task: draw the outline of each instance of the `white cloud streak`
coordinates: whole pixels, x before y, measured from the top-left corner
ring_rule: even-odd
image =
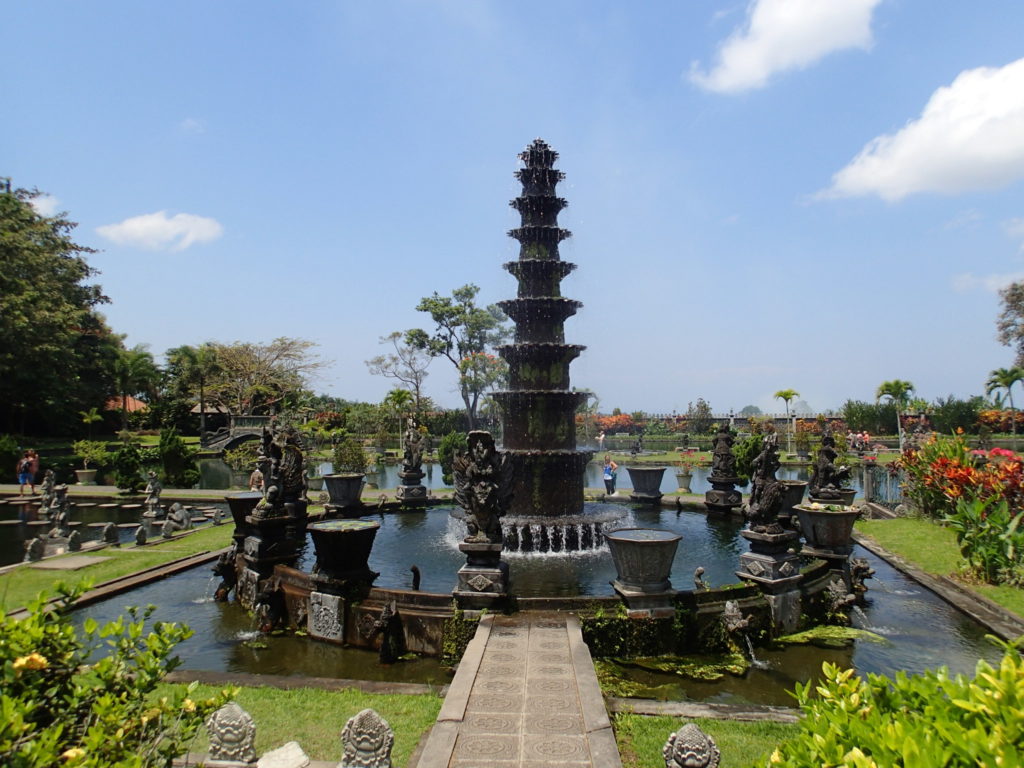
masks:
[[[29,201],[34,210],[40,215],[46,217],[52,217],[57,213],[60,202],[57,198],[51,195],[39,195]]]
[[[223,227],[215,219],[191,214],[181,213],[168,217],[166,211],[157,212],[128,218],[119,223],[97,227],[98,234],[116,244],[152,250],[182,251],[194,244],[210,242],[219,238],[223,232]]]
[[[746,23],[720,45],[715,65],[707,72],[702,71],[699,62],[692,62],[689,79],[701,88],[720,93],[733,93],[764,87],[774,74],[811,66],[830,53],[851,48],[868,49],[872,43],[871,21],[872,13],[881,0],[754,0],[748,8]]]
[[[968,292],[979,288],[992,293],[996,293],[1014,282],[1024,280],[1024,272],[1001,274],[977,275],[970,273],[963,273],[954,276],[951,281],[952,287],[959,292]]]
[[[819,193],[819,197],[846,197],[876,195],[887,201],[898,201],[915,193],[938,193],[951,195],[973,191],[997,189],[1024,177],[1024,62],[1023,58],[999,68],[985,67],[964,71],[948,86],[941,87],[933,93],[919,118],[909,122],[898,132],[873,138],[851,162],[833,176],[831,187]]]

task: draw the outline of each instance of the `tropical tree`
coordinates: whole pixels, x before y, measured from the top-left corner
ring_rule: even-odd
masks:
[[[793,389],[784,389],[775,392],[773,398],[783,400],[786,408],[787,426],[787,451],[792,453],[792,435],[793,431],[790,416],[790,402],[794,399],[800,396],[800,393]]]
[[[152,393],[161,375],[146,345],[139,344],[129,349],[121,350],[115,361],[113,370],[118,394],[121,398],[122,430],[127,430],[128,424],[127,418],[128,410],[127,401],[129,396]]]
[[[293,398],[307,388],[308,379],[324,365],[311,351],[316,343],[306,340],[281,336],[268,344],[238,342],[228,345],[213,342],[209,343],[217,362],[216,370],[209,375],[207,393],[212,402],[235,414],[248,415],[282,409]]]
[[[103,416],[99,413],[98,408],[94,406],[87,411],[79,411],[82,423],[87,425],[88,437],[91,441],[92,435],[92,425],[103,420]]]
[[[400,448],[404,448],[404,432],[401,424],[403,415],[409,412],[414,403],[414,396],[410,391],[399,388],[395,388],[388,392],[382,403],[382,408],[386,414],[395,420],[396,425],[400,438]]]
[[[905,441],[902,427],[901,416],[915,388],[912,382],[896,379],[883,382],[876,391],[876,402],[880,401],[883,397],[887,397],[894,403],[896,410],[899,445],[901,452]]]
[[[415,413],[420,416],[423,410],[423,382],[427,375],[427,369],[432,359],[425,351],[405,342],[405,333],[396,331],[380,339],[381,344],[391,343],[395,351],[384,355],[379,355],[365,362],[371,374],[395,379],[403,384],[413,395]]]
[[[205,443],[206,431],[206,388],[210,378],[218,372],[219,368],[216,348],[208,342],[196,347],[185,345],[168,350],[165,356],[170,367],[175,369],[181,383],[191,392],[193,387],[198,391],[200,414],[200,443]]]
[[[405,334],[405,343],[433,357],[445,357],[458,371],[459,391],[465,407],[470,429],[476,429],[477,411],[481,396],[504,378],[505,364],[488,351],[507,337],[509,332],[504,323],[506,317],[498,306],[478,307],[475,302],[479,288],[471,283],[454,290],[451,296],[441,296],[436,293],[421,300],[415,309],[429,314],[435,325],[432,334],[422,329],[412,329]]]
[[[997,390],[1005,390],[1011,413],[1011,431],[1014,450],[1016,450],[1016,414],[1012,395],[1013,385],[1024,381],[1024,368],[1017,366],[1013,366],[1009,368],[999,368],[992,371],[986,385],[986,393],[990,395]]]

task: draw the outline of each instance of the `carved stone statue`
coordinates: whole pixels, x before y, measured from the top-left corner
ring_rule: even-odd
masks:
[[[147,535],[145,527],[146,526],[140,525],[136,530],[134,534],[134,538],[137,546],[141,546],[147,544]]]
[[[815,464],[809,486],[809,494],[814,497],[822,499],[841,499],[839,491],[843,482],[849,478],[850,470],[846,465],[836,466],[835,459],[839,456],[835,446],[835,439],[830,429],[826,427],[823,434],[817,460]]]
[[[155,471],[149,471],[147,483],[145,490],[146,497],[144,503],[145,510],[144,514],[148,517],[156,517],[160,515],[160,507],[159,503],[163,487],[157,476]]]
[[[705,733],[695,723],[687,723],[674,733],[670,734],[666,743],[663,748],[663,754],[666,768],[719,768],[721,753],[713,739]]]
[[[101,540],[105,543],[116,547],[120,545],[120,541],[117,526],[112,523],[107,523],[103,528],[101,534]]]
[[[404,635],[400,618],[398,614],[396,601],[392,600],[385,604],[378,619],[374,622],[370,634],[370,638],[381,634],[381,643],[379,651],[379,661],[383,664],[394,664],[404,652]]]
[[[255,724],[252,717],[236,703],[232,701],[223,706],[207,718],[206,725],[209,736],[209,756],[211,760],[241,763],[255,763],[257,757],[255,749]]]
[[[307,487],[305,463],[301,439],[297,430],[290,426],[279,426],[275,422],[270,429],[265,427],[258,451],[257,465],[262,477],[266,503],[261,502],[257,516],[268,517],[280,516],[286,513],[286,506],[300,502],[304,513]],[[271,500],[270,489],[276,489],[276,496]]]
[[[391,752],[394,741],[394,734],[389,724],[377,713],[371,709],[365,709],[348,720],[341,734],[343,753],[339,768],[391,768]]]
[[[192,528],[192,522],[190,513],[178,502],[174,502],[168,512],[167,518],[162,529],[162,535],[167,539],[175,532]]]
[[[454,499],[467,511],[467,524],[469,531],[466,542],[502,543],[502,535],[500,519],[508,509],[512,493],[512,467],[509,453],[499,454],[496,450],[493,438],[488,432],[478,430],[468,433],[468,454],[458,453],[453,461],[453,474],[455,490]]]
[[[227,601],[231,590],[234,589],[237,583],[236,558],[234,549],[221,554],[212,570],[215,575],[219,576],[221,580],[215,591],[214,599],[218,601]]]
[[[69,552],[79,552],[82,548],[82,540],[81,535],[76,529],[70,532],[67,538],[67,548]]]
[[[761,451],[752,462],[754,470],[752,481],[752,492],[745,514],[750,523],[751,529],[759,532],[774,533],[782,533],[783,530],[777,519],[785,498],[785,487],[774,475],[781,465],[779,460],[778,437],[777,433],[769,433],[763,438]]]
[[[425,436],[419,431],[415,418],[409,418],[407,422],[407,426],[404,436],[404,447],[403,468],[408,472],[415,472],[421,469],[422,461],[422,457],[425,440]]]
[[[36,537],[25,541],[24,546],[25,553],[24,558],[24,562],[34,562],[43,558],[46,545],[42,538]]]
[[[40,501],[40,508],[44,510],[48,510],[52,503],[55,495],[55,476],[52,469],[47,469],[44,474],[44,477],[40,487],[41,500]]]
[[[67,497],[67,486],[59,486],[55,488],[55,494],[48,515],[50,521],[53,526],[47,535],[50,538],[60,538],[68,536],[70,532],[69,519],[69,505]]]
[[[712,466],[711,476],[718,477],[735,477],[735,468],[736,460],[732,448],[735,438],[725,423],[719,425],[719,430],[713,441]]]
[[[731,600],[727,601],[721,617],[722,621],[727,632],[730,634],[747,628],[749,624],[750,618],[743,616],[736,601]]]

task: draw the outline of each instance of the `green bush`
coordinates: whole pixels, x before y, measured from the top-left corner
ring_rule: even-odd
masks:
[[[1024,587],[1024,526],[1021,525],[1024,513],[1012,512],[1006,499],[993,496],[988,498],[969,497],[957,499],[954,512],[945,519],[955,532],[962,556],[973,573],[988,583]]]
[[[11,435],[0,435],[0,466],[4,467],[5,474],[9,471],[13,472],[22,454],[16,439]]]
[[[442,437],[438,446],[438,461],[442,470],[442,482],[449,487],[453,483],[452,466],[456,453],[468,451],[468,439],[466,433],[453,431]]]
[[[805,768],[809,766],[848,766],[852,768],[914,768],[1024,765],[1024,668],[1019,649],[1006,644],[1003,659],[996,670],[983,660],[978,662],[974,679],[961,675],[951,679],[944,668],[913,677],[899,671],[894,680],[870,673],[866,681],[827,662],[823,666],[824,680],[816,686],[811,682],[796,685],[796,695],[803,712],[799,735],[782,743],[771,756],[768,765],[786,768]]]
[[[223,459],[232,470],[239,472],[254,469],[256,465],[259,441],[255,440],[244,441],[234,449],[224,451],[223,455]]]
[[[352,435],[344,432],[333,448],[332,457],[333,472],[338,473],[346,472],[351,473],[365,473],[367,466],[367,457],[360,442]]]
[[[162,476],[163,482],[172,487],[183,488],[191,488],[199,481],[199,474],[195,460],[196,450],[187,446],[177,430],[172,427],[161,430],[158,451],[162,468]]]
[[[138,490],[143,484],[143,479],[141,474],[142,464],[142,456],[138,448],[133,443],[125,442],[114,455],[115,482],[118,488],[131,492]]]
[[[91,463],[97,468],[103,465],[109,458],[106,442],[100,441],[81,440],[73,443],[72,450],[80,457],[84,469],[88,469]]]
[[[228,691],[203,701],[194,701],[182,693],[157,699],[152,694],[165,675],[180,663],[172,654],[175,645],[192,634],[184,625],[156,622],[147,634],[145,626],[154,608],[128,610],[128,615],[100,628],[93,619],[86,619],[80,637],[70,617],[71,605],[84,589],[61,587],[56,606],[47,606],[43,595],[30,605],[29,617],[19,620],[0,614],[0,765],[24,768],[64,765],[76,768],[138,768],[169,765],[172,758],[186,751],[207,716],[228,700]],[[106,655],[96,660],[101,648]]]

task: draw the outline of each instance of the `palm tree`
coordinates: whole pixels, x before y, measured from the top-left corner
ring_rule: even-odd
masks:
[[[897,379],[883,382],[876,391],[876,403],[884,397],[888,397],[896,405],[899,446],[902,452],[904,441],[901,419],[901,414],[915,388],[912,382]]]
[[[1011,415],[1011,431],[1013,442],[1013,449],[1016,450],[1016,415],[1012,395],[1012,388],[1014,384],[1024,381],[1024,368],[1014,366],[1010,368],[1001,368],[991,371],[990,376],[986,384],[986,392],[990,395],[997,390],[1005,390],[1010,407]]]
[[[113,366],[114,377],[122,403],[122,431],[127,431],[127,400],[130,395],[151,391],[159,379],[160,374],[152,356],[145,345],[137,345],[130,349],[120,350]]]
[[[102,421],[103,417],[95,406],[86,411],[79,411],[83,423],[87,425],[88,431],[88,439],[91,440],[92,436],[92,427],[93,423]]]
[[[774,393],[773,397],[776,399],[783,399],[786,407],[787,423],[789,426],[787,445],[787,451],[792,453],[792,425],[790,422],[790,414],[789,407],[792,400],[800,396],[800,393],[793,389],[784,389]]]
[[[403,413],[408,412],[410,408],[414,405],[415,398],[411,392],[407,390],[399,388],[394,388],[388,392],[384,399],[382,404],[396,419],[400,440],[400,449],[404,449],[404,432],[402,429],[402,419]]]

